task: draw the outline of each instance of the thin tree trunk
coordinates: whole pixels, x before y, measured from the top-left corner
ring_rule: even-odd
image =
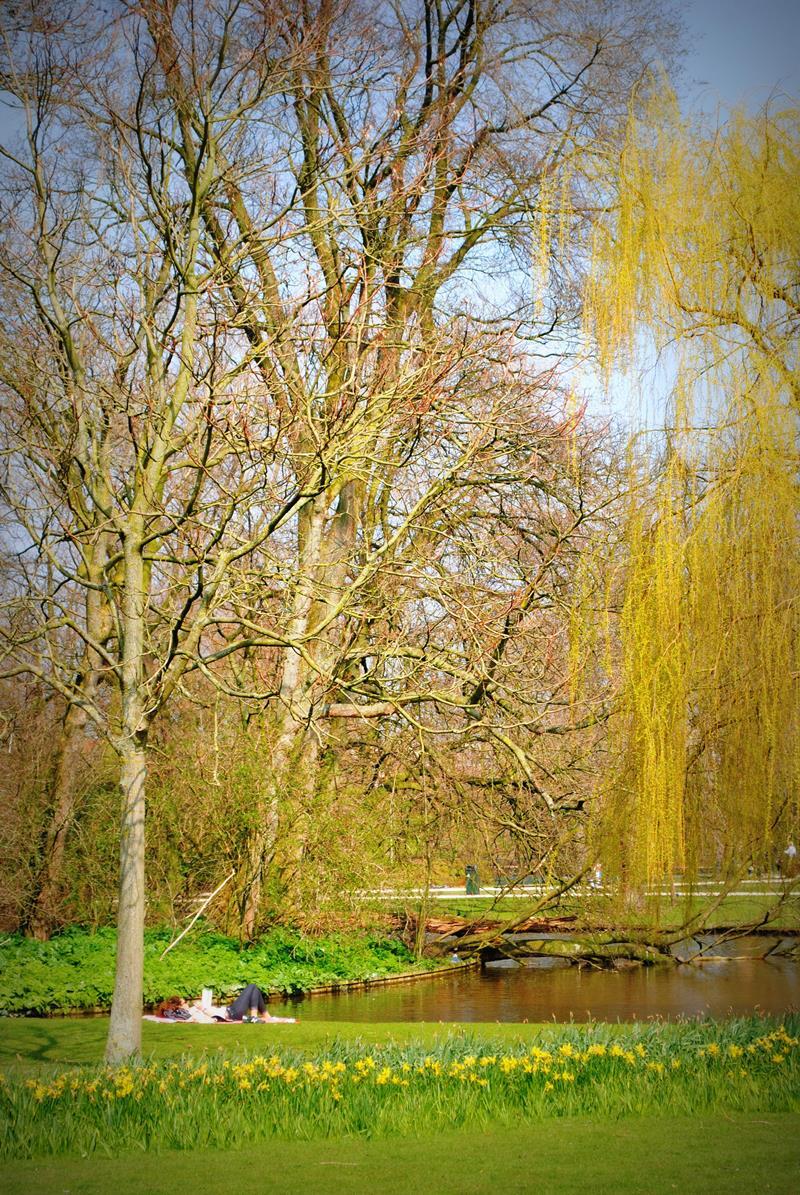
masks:
[[[55,913],[62,878],[65,846],[76,808],[77,781],[81,770],[81,759],[88,719],[88,707],[96,702],[101,668],[101,661],[96,650],[87,646],[82,663],[81,674],[75,679],[76,697],[67,707],[57,742],[50,783],[49,822],[42,835],[42,847],[36,879],[29,897],[22,928],[37,940],[47,940],[56,925]],[[86,599],[87,630],[96,641],[105,643],[111,631],[110,617],[104,598],[95,590],[91,590]],[[98,560],[105,559],[104,544],[96,548]],[[99,581],[99,565],[92,573],[95,582]]]
[[[277,722],[269,775],[264,787],[264,796],[259,823],[252,834],[247,859],[241,921],[242,936],[251,941],[256,934],[266,869],[273,856],[280,827],[280,804],[290,779],[289,770],[297,753],[298,737],[307,733],[308,703],[305,692],[307,668],[298,652],[288,647],[284,658],[280,690],[281,711]],[[315,594],[315,577],[318,569],[324,528],[326,499],[323,494],[300,513],[298,524],[298,577],[293,612],[288,629],[288,640],[299,640],[306,632]]]
[[[241,921],[241,935],[247,942],[255,938],[263,893],[265,874],[272,858],[279,829],[279,787],[274,769],[265,795],[264,806],[258,824],[250,834],[245,865],[244,888],[242,898]]]
[[[303,745],[298,741],[308,733],[306,727],[289,711],[285,711],[278,730],[272,752],[269,776],[265,786],[261,817],[251,836],[247,857],[245,889],[242,907],[241,928],[242,936],[250,942],[256,936],[266,874],[273,861],[282,821],[281,808],[290,787],[294,788],[298,778],[295,767],[298,756],[303,754]]]
[[[145,784],[146,780],[148,724],[145,714],[143,666],[146,596],[146,573],[143,555],[143,519],[133,515],[124,538],[124,558],[125,578],[121,607],[122,651],[122,732],[119,741],[121,802],[119,898],[117,920],[117,945],[115,982],[105,1059],[113,1065],[141,1052],[145,899]]]
[[[115,983],[105,1060],[112,1064],[119,1063],[140,1052],[143,997],[143,968],[145,901],[145,810],[146,742],[142,735],[129,741],[122,751],[120,782],[122,793],[122,814],[120,836],[119,906],[117,920],[117,949]]]
[[[76,795],[76,780],[87,718],[83,709],[71,702],[63,720],[58,740],[52,775],[49,822],[42,836],[42,852],[36,879],[22,927],[24,931],[37,940],[44,941],[50,937],[55,924],[55,910],[62,871],[66,838],[74,816]]]

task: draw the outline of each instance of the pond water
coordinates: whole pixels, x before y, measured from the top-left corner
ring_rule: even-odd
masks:
[[[800,1010],[800,962],[786,959],[754,960],[713,962],[677,967],[642,967],[625,971],[592,970],[550,965],[519,965],[505,962],[405,984],[381,986],[366,990],[320,995],[269,1007],[274,1014],[296,1015],[307,1021],[390,1022],[469,1022],[622,1021],[703,1016],[726,1017],[757,1013],[774,1014]]]

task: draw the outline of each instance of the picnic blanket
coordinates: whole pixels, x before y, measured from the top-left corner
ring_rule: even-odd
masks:
[[[171,1018],[161,1017],[154,1014],[143,1014],[143,1020],[154,1022],[160,1024],[167,1024],[189,1026],[202,1024],[211,1025],[240,1025],[247,1022],[229,1020],[220,1018],[212,1022],[199,1022],[191,1020],[180,1020]],[[296,1023],[296,1018],[286,1017],[271,1017],[269,1021],[256,1022],[260,1024],[281,1023]]]

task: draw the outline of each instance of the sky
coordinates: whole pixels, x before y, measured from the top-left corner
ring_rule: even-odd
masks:
[[[796,98],[800,95],[800,0],[678,0],[677,7],[687,27],[689,54],[685,62],[685,75],[681,89],[683,98],[694,107],[712,112],[720,103],[724,106],[743,104],[752,110],[760,108],[773,94],[781,93]]]

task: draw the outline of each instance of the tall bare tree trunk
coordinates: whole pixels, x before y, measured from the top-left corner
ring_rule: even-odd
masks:
[[[143,666],[146,596],[146,572],[143,554],[143,518],[133,514],[124,536],[124,587],[121,606],[122,620],[122,732],[119,742],[121,803],[119,894],[115,983],[105,1060],[118,1063],[140,1052],[143,985],[145,899],[145,795],[148,725],[145,713]]]
[[[241,921],[241,934],[247,940],[252,940],[256,934],[267,871],[272,864],[281,824],[281,807],[290,778],[299,738],[307,731],[290,711],[282,711],[283,715],[277,728],[272,749],[268,775],[264,784],[264,795],[258,823],[252,831],[247,854]]]
[[[248,851],[242,907],[241,927],[244,938],[252,939],[256,932],[266,870],[273,857],[280,824],[280,804],[290,782],[289,772],[302,747],[301,738],[308,733],[307,666],[298,651],[290,648],[285,652],[280,687],[280,709],[276,722],[260,819],[253,832]],[[316,589],[315,582],[324,530],[326,496],[321,495],[300,513],[298,524],[298,544],[299,576],[295,594],[293,614],[288,629],[289,642],[301,639],[308,627]]]
[[[23,928],[34,938],[46,941],[55,927],[55,913],[62,876],[66,842],[76,809],[77,787],[90,706],[95,704],[100,681],[102,662],[95,647],[87,647],[75,685],[75,696],[67,708],[57,743],[51,778],[49,822],[42,835],[42,851],[36,880],[28,902]],[[86,628],[95,642],[105,644],[112,630],[110,614],[106,601],[100,592],[101,567],[106,558],[105,536],[98,543],[90,574],[96,588],[89,589],[86,599]]]
[[[122,796],[122,814],[120,836],[119,906],[117,920],[117,952],[115,982],[109,1030],[106,1047],[106,1061],[112,1064],[118,1063],[140,1052],[143,991],[143,973],[145,901],[145,811],[146,739],[140,736],[131,740],[122,750],[120,781]]]

